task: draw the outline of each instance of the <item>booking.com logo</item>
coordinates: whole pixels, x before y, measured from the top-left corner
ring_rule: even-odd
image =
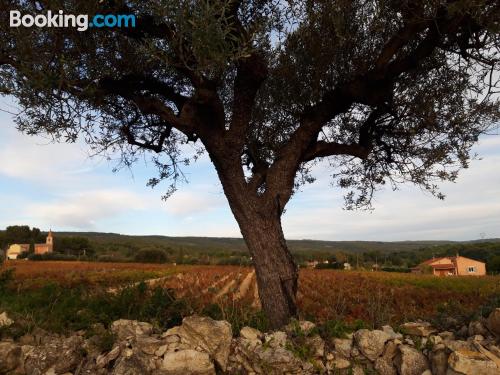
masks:
[[[113,14],[95,14],[89,23],[89,16],[82,14],[78,15],[68,14],[64,14],[63,10],[54,13],[50,10],[45,14],[32,15],[28,14],[22,15],[20,11],[14,10],[10,10],[10,27],[31,27],[35,26],[41,28],[45,27],[54,28],[77,28],[78,31],[85,31],[89,28],[112,28],[117,27],[121,28],[136,27],[136,21],[135,15],[129,14],[121,14],[117,15]]]

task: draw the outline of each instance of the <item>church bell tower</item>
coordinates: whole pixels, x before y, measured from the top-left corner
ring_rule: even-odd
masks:
[[[48,246],[48,252],[52,252],[53,250],[53,237],[51,229],[50,229],[48,233],[48,235],[46,239],[46,243]]]

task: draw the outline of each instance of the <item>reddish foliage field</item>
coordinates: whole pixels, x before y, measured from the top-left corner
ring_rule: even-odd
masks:
[[[301,317],[318,321],[337,319],[350,321],[360,319],[374,326],[419,318],[430,319],[441,309],[458,309],[463,312],[473,312],[494,296],[500,296],[500,277],[457,277],[439,278],[432,276],[374,272],[355,272],[305,269],[300,271],[298,302]],[[146,280],[149,285],[173,289],[176,295],[189,301],[200,310],[214,304],[226,311],[229,307],[254,311],[260,308],[253,269],[230,266],[182,266],[128,263],[55,262],[9,261],[3,268],[12,267],[16,269],[15,277],[20,287],[31,288],[54,282],[70,287],[83,284],[93,287],[112,287],[123,286]]]

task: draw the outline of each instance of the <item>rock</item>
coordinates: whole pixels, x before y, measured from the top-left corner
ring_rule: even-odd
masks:
[[[80,336],[71,336],[67,338],[60,338],[56,336],[49,336],[50,338],[44,339],[42,345],[34,347],[30,346],[23,347],[24,355],[24,365],[26,373],[31,374],[45,373],[52,367],[57,374],[71,372],[77,368],[83,358],[83,338]]]
[[[475,335],[473,336],[468,338],[468,341],[471,341],[480,343],[484,341],[486,339],[481,335]]]
[[[387,325],[385,325],[381,327],[382,331],[383,331],[389,335],[391,340],[396,339],[403,339],[403,335],[400,333],[396,333],[392,327]]]
[[[442,338],[444,340],[454,340],[455,338],[455,336],[453,332],[448,331],[445,331],[438,333],[438,336]]]
[[[383,358],[384,358],[390,361],[395,357],[398,351],[398,345],[393,341],[389,341],[386,345],[384,349]]]
[[[438,344],[442,343],[443,341],[443,340],[440,336],[434,335],[430,335],[429,337],[429,341],[432,346],[433,347]]]
[[[13,320],[9,318],[6,312],[4,312],[0,314],[0,328],[2,327],[6,327],[11,326],[14,322]]]
[[[10,342],[0,342],[0,374],[5,374],[15,370],[19,366],[21,365],[21,358],[22,350],[20,346],[14,343]]]
[[[433,375],[446,375],[447,370],[448,366],[448,355],[445,350],[438,350],[436,351],[431,353],[430,356],[430,360],[431,368]]]
[[[465,341],[461,340],[445,340],[444,343],[446,347],[447,348],[451,351],[464,350],[475,351],[475,349],[472,343],[470,342]]]
[[[468,332],[468,327],[465,325],[464,324],[456,333],[456,335],[459,337],[465,338],[467,336]]]
[[[371,362],[375,361],[377,357],[381,356],[383,354],[385,343],[391,338],[388,334],[380,330],[375,330],[371,331],[366,329],[361,329],[354,334],[354,338],[361,353],[367,357]]]
[[[457,372],[467,375],[499,375],[500,370],[495,363],[482,354],[477,352],[466,350],[459,350],[452,352],[448,360],[450,368]]]
[[[491,312],[487,319],[487,325],[490,331],[496,335],[498,337],[500,337],[500,308],[497,308]]]
[[[121,320],[114,321],[111,325],[111,331],[116,335],[119,340],[124,340],[129,337],[146,336],[151,334],[153,329],[152,325],[145,322],[141,322],[133,320],[119,319]]]
[[[143,353],[150,355],[154,355],[157,350],[162,346],[163,346],[164,342],[156,338],[152,337],[142,336],[138,336],[137,339],[136,343],[137,347],[141,349]]]
[[[410,346],[406,345],[400,345],[398,348],[398,353],[395,358],[394,362],[400,375],[420,375],[429,368],[428,364],[427,359],[421,352],[414,348]]]
[[[168,353],[165,356],[161,366],[162,374],[169,375],[183,375],[187,374],[198,375],[214,375],[216,374],[214,365],[209,356],[208,353],[205,353],[189,349]]]
[[[324,356],[325,348],[325,344],[322,338],[318,335],[315,335],[311,337],[307,337],[305,341],[305,345],[309,348],[312,354],[315,358],[320,359]]]
[[[365,375],[365,371],[364,370],[361,366],[357,365],[354,365],[352,371],[352,375]]]
[[[279,331],[277,331],[270,334],[266,334],[265,337],[265,343],[272,348],[284,347],[286,346],[287,336],[285,332]]]
[[[426,322],[409,322],[402,325],[401,324],[401,328],[403,332],[409,335],[417,336],[426,337],[433,333],[437,331],[436,329],[432,327],[430,323]]]
[[[311,333],[311,332],[316,326],[313,322],[307,321],[293,321],[285,327],[285,331],[289,334],[293,334],[300,333],[307,336]]]
[[[312,330],[316,328],[316,326],[313,322],[307,321],[299,321],[299,326],[301,330],[305,335],[309,335],[310,334]]]
[[[180,339],[180,344],[175,345],[177,349],[193,349],[206,352],[216,361],[223,371],[225,371],[227,364],[231,346],[232,338],[232,332],[231,325],[226,321],[217,321],[208,317],[194,316],[184,318],[181,326],[175,327],[169,330],[162,335],[167,340],[168,336],[177,335]]]
[[[231,374],[267,374],[271,375],[292,374],[300,375],[305,374],[314,374],[314,368],[311,363],[303,361],[284,347],[286,342],[286,333],[278,331],[271,334],[266,335],[266,343],[255,345],[249,345],[250,341],[243,337],[236,338],[233,345],[227,372]],[[318,362],[318,368],[322,367],[321,362]],[[320,342],[313,337],[307,338]]]
[[[489,333],[487,329],[483,324],[481,321],[472,321],[469,323],[468,330],[468,335],[471,336],[479,335],[487,337],[488,333]]]
[[[500,358],[500,347],[496,345],[492,344],[488,346],[489,351],[490,351],[495,355]]]
[[[157,369],[156,363],[154,357],[145,354],[138,348],[125,348],[120,354],[116,360],[110,374],[113,375],[137,375],[150,374]]]
[[[414,341],[410,338],[409,337],[404,339],[404,343],[411,346],[415,346],[415,345]]]
[[[333,360],[331,362],[331,368],[332,370],[337,369],[345,369],[350,367],[351,365],[350,361],[342,357],[336,356],[335,356]]]
[[[258,358],[261,360],[262,368],[265,369],[264,374],[294,374],[298,375],[313,374],[314,370],[312,364],[303,362],[289,351],[281,347],[278,347],[271,350],[268,349],[260,351]]]
[[[263,336],[263,334],[258,330],[250,327],[244,326],[240,331],[240,337],[242,337],[250,341],[258,341],[260,342]]]
[[[61,374],[73,371],[78,367],[83,358],[83,353],[81,349],[83,345],[83,340],[81,336],[72,336],[68,338],[63,340],[60,350],[57,363],[55,364],[54,369],[57,374]]]
[[[377,358],[374,364],[375,369],[379,375],[397,375],[397,371],[393,364],[391,360],[388,359],[383,357],[378,357],[380,358]]]
[[[120,353],[120,347],[116,345],[111,351],[106,354],[99,355],[96,360],[96,366],[99,368],[103,368],[108,366],[108,364],[115,360],[119,355]]]
[[[335,338],[333,341],[334,347],[336,352],[343,356],[343,357],[348,358],[351,356],[351,353],[353,345],[353,341],[352,339],[348,339]]]

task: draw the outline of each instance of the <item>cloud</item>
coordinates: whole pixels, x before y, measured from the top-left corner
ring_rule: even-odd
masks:
[[[90,159],[84,146],[77,144],[53,143],[42,137],[30,137],[15,130],[13,124],[3,124],[0,134],[4,144],[0,148],[0,177],[20,179],[26,181],[36,181],[38,185],[52,186],[64,184],[76,184],[81,181],[80,175],[91,173],[95,167],[96,161]]]
[[[183,216],[206,213],[220,207],[224,207],[225,203],[225,199],[222,194],[205,192],[198,189],[197,190],[175,192],[164,204],[164,209],[170,214]]]
[[[147,209],[148,205],[147,201],[139,195],[125,190],[111,189],[113,190],[99,190],[74,193],[61,196],[51,202],[43,203],[34,203],[26,205],[21,215],[30,217],[36,222],[50,223],[50,225],[68,228],[69,227],[79,229],[89,229],[94,228],[99,220],[115,217],[122,214],[129,214],[134,211]]]
[[[309,238],[339,240],[357,240],[362,239],[375,240],[462,239],[474,239],[484,232],[489,237],[500,237],[500,175],[498,171],[500,157],[499,153],[486,155],[482,160],[473,161],[469,169],[463,170],[456,183],[442,183],[442,190],[446,195],[446,199],[441,201],[411,184],[402,185],[400,190],[383,189],[376,194],[374,202],[374,210],[370,212],[342,210],[342,196],[344,192],[339,189],[328,187],[329,180],[325,172],[316,185],[308,186],[291,201],[284,219],[285,234],[291,238]],[[490,149],[500,146],[499,137],[488,141],[482,148]]]

